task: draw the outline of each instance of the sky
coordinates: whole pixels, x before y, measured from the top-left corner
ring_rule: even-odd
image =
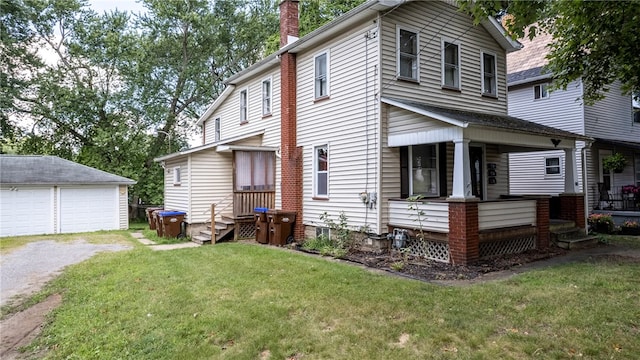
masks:
[[[97,12],[101,14],[105,11],[117,10],[124,11],[128,11],[136,13],[141,12],[145,10],[143,6],[139,1],[131,0],[90,0],[89,3],[92,9]]]

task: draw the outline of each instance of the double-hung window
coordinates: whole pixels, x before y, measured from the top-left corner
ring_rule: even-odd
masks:
[[[248,91],[249,90],[245,89],[240,91],[239,99],[240,113],[240,123],[244,123],[248,121]]]
[[[484,53],[483,51],[481,60],[482,64],[482,95],[497,96],[497,91],[496,72],[497,74],[496,56],[492,54]]]
[[[328,164],[328,145],[322,145],[314,148],[314,196],[324,198],[328,197],[328,177],[329,173]]]
[[[409,191],[411,195],[438,196],[439,192],[438,183],[437,156],[437,147],[433,144],[427,144],[423,145],[418,145],[410,146],[408,151],[409,159],[410,187]]]
[[[181,183],[181,169],[179,166],[173,168],[173,185],[175,186],[179,186]]]
[[[419,56],[418,52],[419,46],[419,40],[418,33],[401,28],[397,28],[398,57],[397,60],[398,78],[402,79],[419,81]]]
[[[545,174],[548,175],[559,175],[561,174],[560,165],[560,158],[558,157],[548,157],[546,158],[545,159]]]
[[[314,57],[314,90],[316,99],[327,97],[329,96],[329,52],[324,52],[319,54]]]
[[[262,115],[267,116],[271,114],[272,98],[272,91],[271,78],[262,81]]]
[[[221,137],[221,121],[220,117],[216,118],[215,117],[214,124],[215,127],[214,132],[215,130],[214,137],[214,141],[216,142],[220,141]]]
[[[460,46],[452,41],[442,40],[442,83],[443,87],[455,89],[460,89]]]
[[[540,84],[534,86],[534,99],[538,100],[539,99],[546,99],[549,97],[548,88],[547,90],[548,84]]]

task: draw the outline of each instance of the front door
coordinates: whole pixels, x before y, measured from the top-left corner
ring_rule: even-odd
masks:
[[[484,195],[483,191],[484,187],[483,176],[484,178],[483,167],[484,169],[483,160],[483,151],[482,147],[476,146],[470,146],[469,148],[471,175],[472,194],[478,198],[484,201]]]

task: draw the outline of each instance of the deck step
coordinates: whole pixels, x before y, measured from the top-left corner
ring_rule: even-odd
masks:
[[[565,249],[571,250],[575,249],[579,249],[596,245],[598,241],[598,238],[594,236],[584,236],[581,238],[565,239],[557,240],[556,243],[558,247]]]
[[[223,230],[224,230],[228,228],[227,224],[222,224],[218,222],[217,221],[215,225],[215,229],[216,231]]]
[[[200,233],[201,236],[207,236],[211,237],[212,233],[210,230],[201,230]]]
[[[193,240],[191,241],[201,245],[210,244],[211,242],[211,237],[207,237],[202,235],[196,235],[191,238]]]

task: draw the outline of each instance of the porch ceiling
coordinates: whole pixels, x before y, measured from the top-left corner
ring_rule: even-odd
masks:
[[[510,116],[504,115],[482,113],[438,107],[419,102],[404,99],[392,98],[382,98],[381,102],[391,105],[445,122],[451,125],[467,128],[486,129],[503,132],[519,133],[531,136],[542,136],[546,138],[554,138],[571,140],[593,142],[592,138],[547,126]]]
[[[599,138],[595,138],[596,142],[595,145],[601,144],[610,146],[626,148],[634,150],[640,150],[640,142],[634,142],[624,141],[614,140]]]

